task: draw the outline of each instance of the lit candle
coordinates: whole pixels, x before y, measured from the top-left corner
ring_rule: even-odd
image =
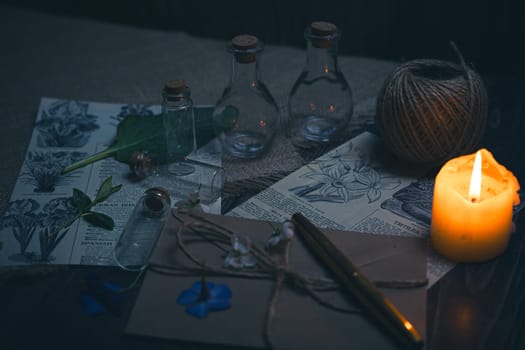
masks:
[[[488,260],[501,254],[507,246],[512,228],[512,211],[514,205],[518,205],[520,201],[518,196],[519,184],[515,176],[503,166],[496,161],[491,153],[485,149],[481,149],[477,153],[463,156],[450,160],[442,167],[435,180],[432,209],[431,230],[431,239],[433,247],[436,251],[452,260],[462,262],[476,262]]]

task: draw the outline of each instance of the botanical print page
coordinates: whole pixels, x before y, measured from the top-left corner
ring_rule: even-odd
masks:
[[[173,178],[160,178],[155,182],[150,179],[138,181],[130,176],[129,166],[110,157],[63,175],[61,171],[64,167],[106,148],[113,142],[119,122],[128,115],[135,114],[152,117],[160,112],[160,106],[154,105],[104,103],[42,98],[28,150],[6,210],[0,222],[0,237],[3,247],[0,251],[0,265],[23,265],[39,263],[64,264],[114,265],[112,251],[137,201],[147,188],[156,185],[173,186]],[[92,209],[111,216],[115,223],[115,228],[111,231],[92,226],[82,220],[77,220],[66,233],[61,232],[53,237],[54,228],[61,227],[75,210],[69,202],[74,187],[81,190],[93,199],[102,182],[111,175],[113,186],[122,185],[121,190]],[[220,199],[205,206],[205,212],[220,213]],[[204,160],[220,165],[220,154],[214,153],[213,159]],[[172,202],[183,199],[172,193]]]
[[[376,234],[423,237],[429,237],[432,198],[433,180],[424,177],[422,173],[414,173],[396,163],[382,147],[378,137],[368,132],[364,132],[347,142],[299,169],[267,189],[232,210],[228,215],[261,219],[278,222],[288,219],[294,212],[301,212],[317,226],[342,230],[351,230]],[[429,252],[427,270],[430,286],[453,267],[452,263]]]

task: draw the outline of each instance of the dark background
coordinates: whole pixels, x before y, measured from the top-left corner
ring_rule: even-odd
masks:
[[[248,33],[257,35],[266,43],[304,47],[303,30],[312,20],[325,20],[334,22],[343,32],[340,47],[341,54],[373,57],[401,61],[417,58],[436,58],[457,61],[457,57],[448,42],[454,41],[468,63],[482,73],[489,75],[514,75],[523,73],[525,34],[524,1],[498,0],[351,0],[347,1],[327,0],[218,1],[208,0],[193,1],[163,0],[71,0],[0,0],[13,6],[128,25],[167,30],[181,30],[194,35],[227,40],[237,34]]]

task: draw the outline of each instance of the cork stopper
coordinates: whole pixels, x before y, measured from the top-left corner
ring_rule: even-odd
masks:
[[[330,48],[333,44],[334,38],[335,40],[338,33],[337,26],[333,23],[322,21],[316,21],[311,23],[309,30],[310,34],[313,36],[312,41],[312,46],[320,48]]]
[[[337,32],[337,27],[333,23],[322,21],[314,21],[316,22],[312,22],[310,27],[313,35],[325,36],[332,35]]]
[[[235,36],[232,40],[232,46],[236,48],[237,49],[244,50],[256,48],[259,42],[258,38],[252,35],[237,35],[239,36]]]
[[[234,37],[231,42],[232,48],[234,49],[234,53],[236,61],[240,63],[251,63],[256,61],[256,52],[259,47],[260,41],[256,36],[250,35],[239,35]]]
[[[162,187],[153,187],[145,190],[146,197],[144,203],[147,209],[152,213],[158,213],[160,216],[170,206],[171,202],[169,191]]]
[[[164,91],[170,94],[179,94],[183,93],[186,87],[186,83],[185,80],[179,79],[181,80],[170,80],[165,82],[164,87]]]

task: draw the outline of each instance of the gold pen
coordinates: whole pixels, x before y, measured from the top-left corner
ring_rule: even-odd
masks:
[[[306,245],[323,264],[334,274],[336,279],[342,286],[360,305],[366,313],[384,329],[405,349],[421,349],[423,345],[423,340],[418,332],[415,328],[389,300],[359,271],[349,259],[345,257],[339,249],[314,225],[300,213],[296,213],[291,216],[297,233],[304,239]]]

